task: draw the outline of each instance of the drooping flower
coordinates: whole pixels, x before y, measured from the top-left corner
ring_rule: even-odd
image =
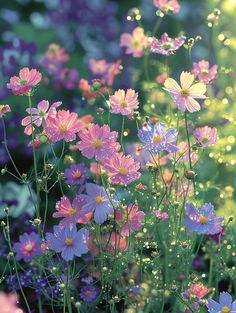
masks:
[[[84,183],[89,176],[88,175],[89,169],[82,163],[75,165],[74,164],[72,165],[65,171],[64,176],[66,180],[66,183],[71,186],[80,184],[80,185],[84,184]]]
[[[174,53],[176,51],[184,44],[186,38],[185,36],[181,36],[174,39],[170,38],[167,33],[164,33],[161,37],[160,39],[154,38],[150,47],[150,51],[153,53],[167,56]]]
[[[4,105],[0,105],[0,117],[1,119],[4,115],[5,114],[9,112],[11,112],[10,106],[6,104]]]
[[[79,135],[81,141],[77,143],[77,148],[81,151],[83,155],[89,159],[95,158],[98,161],[111,157],[115,153],[119,150],[120,146],[116,141],[118,137],[118,133],[114,131],[110,132],[110,127],[107,125],[100,126],[96,124],[90,124],[87,129],[82,130]]]
[[[235,313],[236,311],[236,300],[234,301],[232,301],[232,299],[231,295],[227,292],[224,292],[220,293],[219,303],[211,299],[209,299],[207,304],[208,312],[211,313]]]
[[[121,153],[117,153],[112,156],[104,162],[103,163],[103,169],[108,172],[109,176],[109,180],[112,184],[123,185],[129,185],[130,183],[139,179],[141,175],[139,171],[140,167],[140,165],[138,161],[137,163],[131,155],[126,156]]]
[[[193,64],[193,68],[192,73],[199,81],[204,83],[205,84],[209,84],[214,80],[216,80],[218,76],[218,67],[217,65],[213,65],[210,69],[209,64],[209,62],[204,60],[201,61],[197,63],[194,62]]]
[[[54,117],[56,114],[56,108],[60,106],[63,102],[56,102],[52,104],[49,109],[49,102],[45,100],[43,100],[38,103],[37,108],[35,108],[29,109],[31,108],[26,109],[26,112],[30,114],[31,112],[32,116],[28,116],[23,119],[21,123],[22,126],[26,126],[25,129],[24,133],[31,136],[33,128],[31,124],[31,118],[32,120],[32,124],[37,125],[35,126],[40,127],[44,122],[44,126],[48,116]]]
[[[113,214],[113,207],[111,202],[107,195],[107,194],[104,188],[95,184],[91,183],[87,183],[86,186],[86,193],[88,194],[79,195],[84,198],[85,203],[82,208],[83,212],[88,213],[94,212],[94,219],[96,223],[100,224],[104,223],[107,219],[109,214]]]
[[[88,252],[87,242],[89,237],[89,231],[85,228],[81,228],[78,232],[76,226],[76,225],[71,223],[63,227],[58,226],[54,226],[54,233],[46,233],[46,237],[48,248],[56,252],[57,253],[61,253],[62,258],[67,261],[73,260],[74,256],[80,256]]]
[[[19,242],[15,243],[13,247],[13,250],[16,254],[16,259],[18,260],[22,259],[26,262],[31,262],[33,258],[33,257],[42,255],[43,253],[41,249],[41,243],[42,243],[41,239],[38,234],[37,234],[33,232],[29,234],[25,233],[19,237]]]
[[[98,293],[98,291],[96,287],[91,285],[85,285],[87,286],[82,286],[81,289],[80,296],[83,301],[89,303],[91,303],[95,301]]]
[[[207,126],[199,128],[198,128],[193,131],[192,133],[196,140],[200,143],[202,147],[206,147],[210,145],[214,145],[217,142],[218,138],[217,133],[217,129],[215,128],[211,128]]]
[[[22,311],[18,306],[18,295],[14,293],[7,294],[1,291],[0,292],[0,303],[1,313],[23,313],[23,309]]]
[[[133,112],[138,109],[139,106],[138,95],[133,89],[129,89],[125,92],[126,91],[120,89],[113,94],[115,95],[110,96],[109,100],[111,108],[111,113],[115,114],[128,115],[133,115]]]
[[[163,14],[177,14],[180,10],[180,6],[177,0],[153,0],[153,2],[154,6],[160,10]]]
[[[19,73],[19,77],[15,76],[11,77],[10,79],[10,83],[7,84],[7,88],[12,90],[13,94],[18,95],[23,95],[29,93],[33,88],[34,87],[38,85],[42,78],[42,74],[35,69],[28,70],[30,69],[26,67],[21,69]]]
[[[199,234],[208,234],[213,235],[218,233],[222,231],[221,223],[225,220],[223,217],[217,218],[215,217],[215,213],[213,205],[209,203],[204,204],[200,210],[197,210],[193,204],[189,203],[185,205],[185,211],[188,218],[184,220],[183,225],[191,232],[195,232]]]
[[[138,206],[134,204],[130,204],[127,209],[127,212],[123,212],[119,215],[121,215],[119,219],[120,222],[125,222],[125,223],[121,230],[121,235],[125,237],[130,236],[131,233],[135,231],[139,231],[141,228],[141,223],[145,216],[145,214],[143,211],[139,211],[138,208]]]
[[[187,142],[181,141],[178,145],[178,150],[175,155],[175,158],[177,162],[181,162],[186,163],[184,162],[189,162],[189,147]],[[197,152],[192,149],[190,154],[191,160],[192,161],[197,161],[198,159],[198,157]],[[169,153],[167,157],[173,161],[174,155],[173,153]]]
[[[56,211],[58,212],[53,213],[53,217],[56,218],[64,218],[60,221],[60,225],[65,225],[71,223],[76,223],[87,224],[88,222],[91,218],[92,214],[89,213],[85,214],[82,210],[82,208],[85,203],[85,201],[83,197],[79,195],[80,196],[76,196],[72,203],[71,203],[69,199],[65,196],[62,197],[61,200],[56,203]]]
[[[149,41],[148,37],[146,37],[144,33],[144,29],[140,27],[136,27],[133,31],[132,34],[126,33],[122,34],[120,38],[120,46],[122,47],[126,47],[126,49],[125,53],[128,54],[132,54],[133,57],[138,58],[142,57],[144,53],[144,49],[148,47],[149,43]]]
[[[50,138],[51,141],[55,142],[59,141],[63,139],[67,142],[72,141],[76,139],[76,134],[82,130],[84,125],[78,118],[78,114],[74,112],[70,113],[70,111],[61,110],[57,112],[55,116],[48,116],[45,129]]]
[[[177,131],[173,129],[169,130],[166,129],[165,125],[161,123],[157,123],[153,125],[151,124],[147,124],[147,123],[143,125],[143,127],[138,132],[138,136],[140,140],[144,143],[143,149],[151,151],[153,154],[157,154],[161,152],[162,151],[172,152],[173,153],[177,151],[178,149],[175,143],[177,139]]]
[[[177,106],[180,110],[184,112],[186,109],[190,112],[195,112],[200,110],[201,109],[200,104],[194,99],[205,99],[206,86],[205,84],[201,82],[193,84],[194,80],[194,75],[188,72],[182,72],[180,76],[180,81],[181,85],[178,84],[175,80],[171,78],[167,78],[164,84],[165,88],[164,89],[168,91],[170,94],[174,102],[175,106]]]

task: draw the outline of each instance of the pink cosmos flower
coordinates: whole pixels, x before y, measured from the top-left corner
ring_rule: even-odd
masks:
[[[56,115],[56,108],[62,104],[62,102],[56,102],[52,104],[50,108],[49,107],[49,102],[45,100],[43,100],[38,103],[37,108],[35,108],[29,109],[31,108],[26,109],[26,112],[30,114],[31,111],[32,117],[32,124],[37,125],[35,126],[40,127],[43,123],[45,127],[45,124],[46,120],[48,116],[55,117]],[[21,124],[22,126],[26,126],[24,132],[25,134],[30,135],[32,134],[33,126],[32,128],[31,121],[31,116],[27,116],[22,120]]]
[[[167,33],[164,33],[161,37],[160,39],[154,38],[153,39],[150,49],[151,52],[153,53],[167,56],[174,53],[176,51],[184,44],[186,38],[185,36],[181,36],[174,39],[170,38]]]
[[[34,87],[41,81],[42,77],[41,73],[34,69],[28,70],[30,69],[26,67],[21,69],[19,73],[19,77],[15,76],[11,77],[10,79],[10,83],[7,84],[7,88],[12,90],[13,94],[18,95],[23,95],[29,93],[32,89]]]
[[[109,99],[111,108],[111,113],[115,114],[128,115],[132,115],[134,111],[138,109],[139,106],[138,95],[133,89],[129,89],[125,92],[126,91],[120,89],[113,94]]]
[[[193,73],[196,79],[197,77],[199,81],[204,83],[206,84],[210,84],[212,81],[217,79],[218,75],[217,70],[218,70],[218,66],[217,65],[213,65],[210,69],[209,66],[209,62],[204,60],[201,61],[197,63],[193,62],[193,66],[192,75]]]
[[[114,79],[117,75],[121,73],[122,67],[122,62],[121,60],[117,60],[117,61],[112,63],[108,63],[107,71],[104,75],[104,79],[106,83],[108,86],[112,86],[113,84]]]
[[[177,0],[154,0],[153,2],[154,6],[160,10],[163,14],[177,14],[180,10],[180,6]]]
[[[217,142],[218,138],[217,133],[217,129],[215,128],[211,128],[207,126],[199,128],[198,128],[193,131],[193,135],[197,141],[201,144],[202,147],[206,147],[210,145],[214,145]]]
[[[0,294],[0,307],[1,313],[23,313],[23,310],[19,309],[17,304],[18,302],[18,295],[13,293],[7,294],[1,291]]]
[[[25,262],[31,262],[32,260],[35,256],[39,256],[43,254],[41,248],[42,241],[38,234],[34,232],[29,233],[31,234],[25,233],[23,235],[19,236],[19,242],[16,242],[13,246],[13,250],[16,254],[16,259],[19,260],[24,259]]]
[[[195,99],[205,99],[206,85],[203,83],[197,83],[193,84],[194,80],[194,75],[188,72],[182,72],[180,76],[180,81],[181,85],[178,84],[175,80],[171,78],[167,78],[164,84],[165,88],[164,89],[169,92],[174,102],[175,106],[177,106],[180,110],[184,112],[186,109],[190,112],[195,112],[200,110],[201,108],[199,104]]]
[[[46,121],[46,129],[45,127],[46,132],[49,136],[51,141],[56,142],[64,139],[67,143],[76,139],[76,133],[80,132],[83,129],[84,125],[78,118],[78,114],[74,112],[70,113],[70,111],[61,110],[57,112],[55,116],[48,116],[48,117]]]
[[[169,217],[168,213],[164,212],[159,211],[161,210],[156,210],[152,212],[154,213],[153,214],[158,221],[164,221],[169,219]]]
[[[110,132],[110,127],[107,125],[100,126],[96,124],[90,124],[87,129],[83,129],[79,134],[81,141],[77,143],[77,147],[82,153],[86,158],[90,159],[94,158],[98,161],[100,161],[110,157],[119,150],[120,146],[116,141],[118,137],[118,133],[114,131]]]
[[[191,285],[187,290],[186,289],[182,295],[185,300],[194,299],[200,300],[201,299],[205,297],[210,291],[210,290],[203,285],[198,283]]]
[[[11,110],[9,106],[10,105],[5,104],[7,105],[0,105],[0,118],[2,118],[5,113],[11,112]]]
[[[142,211],[138,211],[138,206],[134,204],[130,204],[127,209],[127,212],[120,212],[120,215],[118,215],[118,221],[123,222],[125,222],[124,226],[122,227],[121,234],[122,236],[127,237],[129,236],[131,232],[135,231],[139,231],[141,228],[141,223],[145,216],[145,213]]]
[[[97,75],[97,74],[102,75],[106,73],[108,66],[107,62],[103,59],[99,60],[91,59],[89,62],[89,67],[92,73],[92,74]]]
[[[55,61],[63,63],[67,62],[69,59],[69,55],[66,53],[65,52],[64,48],[54,43],[50,44],[48,47],[48,49],[44,56],[53,61]]]
[[[60,221],[60,225],[64,226],[65,225],[71,223],[76,223],[87,224],[90,219],[91,219],[92,215],[92,213],[88,213],[86,214],[82,211],[82,207],[85,203],[85,201],[84,197],[78,196],[77,195],[71,204],[70,200],[65,196],[63,196],[60,201],[59,200],[56,204],[56,211],[58,212],[53,213],[53,217],[56,218],[64,218]]]
[[[175,159],[179,162],[184,162],[182,163],[189,162],[189,148],[187,143],[183,141],[178,144],[178,150],[175,155]],[[191,159],[192,161],[196,161],[198,160],[198,156],[196,152],[192,151],[191,152]],[[168,157],[169,159],[173,160],[174,154],[170,153],[169,152]]]
[[[112,156],[104,162],[103,163],[103,169],[108,172],[109,176],[110,174],[109,180],[112,184],[123,185],[127,185],[134,181],[138,180],[139,179],[141,175],[139,171],[140,167],[140,165],[138,161],[137,163],[131,155],[126,156],[122,153],[118,153]]]
[[[139,27],[137,27],[133,30],[132,34],[126,33],[122,34],[120,38],[120,46],[122,47],[126,47],[126,49],[125,53],[127,54],[131,54],[134,56],[132,57],[138,58],[142,57],[144,53],[144,49],[148,47],[149,43],[149,38],[144,35],[144,31],[143,28]]]

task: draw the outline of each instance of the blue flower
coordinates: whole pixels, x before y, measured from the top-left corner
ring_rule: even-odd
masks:
[[[138,132],[138,136],[140,140],[145,144],[143,149],[148,150],[154,154],[158,154],[162,151],[166,151],[170,153],[175,153],[178,149],[178,148],[175,144],[175,143],[177,139],[177,131],[173,129],[167,131],[165,125],[161,123],[157,123],[154,125],[148,124],[143,126]]]
[[[188,218],[183,221],[183,225],[191,232],[195,232],[199,234],[207,234],[212,235],[220,233],[222,230],[221,223],[222,223],[224,219],[223,217],[217,218],[215,216],[214,206],[212,204],[208,203],[204,204],[200,210],[196,209],[193,204],[187,203],[185,206],[185,211]]]
[[[232,302],[232,298],[230,294],[226,292],[221,292],[220,295],[219,303],[211,299],[209,300],[207,305],[208,311],[208,312],[213,313],[236,313],[236,301]]]

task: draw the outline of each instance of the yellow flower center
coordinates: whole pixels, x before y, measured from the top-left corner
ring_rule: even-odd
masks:
[[[226,306],[224,306],[223,308],[222,306],[221,313],[229,313],[230,312],[230,308]]]
[[[120,103],[120,107],[125,108],[129,105],[128,104],[126,101],[124,101]]]
[[[71,208],[68,213],[70,216],[74,216],[76,214],[77,210],[73,208]]]
[[[162,140],[160,136],[158,135],[157,135],[153,137],[153,143],[157,143],[160,144]]]
[[[81,171],[77,170],[77,171],[73,173],[73,178],[77,179],[81,179],[80,178],[82,175]]]
[[[98,140],[94,140],[92,144],[95,149],[100,148],[101,148],[103,144],[102,141]]]
[[[20,82],[20,86],[21,85],[23,86],[27,84],[27,80],[21,80]]]
[[[25,250],[29,252],[30,252],[34,249],[33,248],[32,244],[28,244],[25,246]]]
[[[140,44],[140,41],[136,40],[133,40],[132,44],[134,48],[139,48]]]
[[[189,95],[189,91],[185,89],[182,89],[181,92],[182,97],[188,97]]]
[[[207,218],[204,216],[200,216],[199,221],[201,224],[206,224],[208,222],[208,218]]]
[[[59,128],[60,132],[64,133],[67,132],[67,125],[61,125]]]
[[[172,46],[172,43],[164,43],[163,46],[164,49],[167,50],[171,48],[172,48],[173,44]]]
[[[44,117],[45,116],[45,112],[44,111],[40,111],[39,114],[40,117]]]
[[[128,173],[128,170],[124,168],[120,168],[119,173],[124,176]]]
[[[85,293],[87,297],[90,297],[91,295],[91,291],[87,290]]]
[[[68,246],[71,246],[73,242],[73,240],[68,238],[65,240],[65,244]]]
[[[208,70],[206,69],[204,69],[200,72],[204,75],[207,75],[208,74]]]
[[[96,203],[101,204],[103,201],[103,197],[99,196],[98,195],[95,199]]]

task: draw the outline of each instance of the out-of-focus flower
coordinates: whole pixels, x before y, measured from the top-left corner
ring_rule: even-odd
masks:
[[[85,203],[82,208],[83,212],[87,214],[88,213],[94,212],[94,219],[96,223],[100,224],[104,223],[107,219],[109,214],[113,214],[113,209],[112,204],[106,193],[105,189],[101,186],[91,183],[87,183],[86,186],[86,195],[79,195],[84,198],[85,202]]]
[[[51,142],[55,142],[59,141],[63,139],[67,142],[72,141],[76,139],[76,134],[83,129],[83,124],[78,118],[78,117],[77,113],[63,110],[61,110],[57,112],[55,116],[48,116],[45,129],[47,134],[49,135]]]
[[[125,237],[131,236],[130,235],[131,233],[135,231],[140,231],[141,227],[141,223],[145,216],[145,214],[143,211],[139,211],[138,208],[138,206],[134,204],[130,204],[127,209],[127,212],[120,212],[120,214],[119,219],[118,217],[119,222],[125,222],[125,223],[121,230],[121,235]]]
[[[221,223],[224,221],[224,217],[217,218],[215,217],[215,213],[213,205],[209,203],[204,204],[200,210],[196,209],[193,204],[189,203],[185,205],[185,211],[188,218],[184,220],[183,224],[189,231],[198,233],[199,234],[209,234],[213,235],[218,233],[222,231]]]
[[[84,183],[89,176],[88,175],[89,169],[82,163],[75,165],[74,164],[72,165],[65,171],[64,175],[67,184],[73,186],[73,185],[84,184]]]
[[[199,104],[195,99],[205,99],[206,85],[203,83],[199,83],[193,84],[194,80],[194,75],[188,72],[182,72],[180,76],[180,80],[181,86],[173,79],[171,78],[167,78],[164,84],[164,89],[168,91],[170,94],[174,102],[175,106],[177,106],[180,110],[184,112],[186,109],[190,112],[195,112],[200,110],[201,108]]]
[[[90,124],[87,129],[83,129],[79,134],[81,141],[76,144],[77,148],[81,151],[83,155],[89,159],[95,158],[98,161],[103,160],[110,157],[119,150],[120,146],[116,141],[118,137],[118,133],[114,131],[110,132],[110,127],[107,125],[100,126],[96,124]]]
[[[33,258],[33,257],[42,255],[43,253],[41,249],[42,240],[41,239],[38,234],[37,234],[33,232],[29,234],[25,233],[19,237],[19,242],[15,243],[13,247],[13,250],[16,254],[16,258],[17,260],[24,259],[25,262],[31,262]]]
[[[121,153],[117,153],[112,156],[108,159],[105,160],[102,165],[103,165],[103,169],[109,174],[109,180],[112,184],[123,185],[127,185],[134,181],[138,180],[139,179],[141,175],[139,171],[140,167],[140,164],[134,160],[134,158],[130,155],[126,156]]]
[[[42,78],[42,74],[35,69],[28,70],[30,69],[26,67],[22,69],[21,69],[19,73],[19,77],[15,76],[11,77],[10,79],[10,83],[7,84],[7,88],[12,90],[13,94],[17,95],[21,95],[28,94],[33,88],[34,87],[38,85]]]
[[[212,313],[232,313],[236,312],[236,301],[232,301],[232,299],[231,295],[227,292],[223,292],[221,293],[220,294],[219,303],[211,299],[208,300],[207,307],[209,312]]]
[[[95,286],[87,285],[86,286],[82,286],[81,289],[80,296],[83,301],[89,303],[91,303],[95,301],[97,296],[98,292],[97,288]]]
[[[64,48],[54,43],[53,43],[48,46],[48,49],[45,54],[43,59],[47,58],[51,60],[56,61],[63,63],[67,62],[69,59],[69,55],[66,53],[65,52]],[[43,60],[42,59],[42,64],[43,62]]]
[[[177,131],[173,129],[169,130],[167,130],[165,126],[161,123],[157,123],[153,125],[145,123],[142,128],[138,132],[138,136],[140,140],[144,143],[143,149],[151,151],[153,154],[157,154],[161,152],[162,151],[172,152],[176,152],[178,149],[175,143],[177,139]]]
[[[218,65],[213,65],[210,69],[209,64],[209,62],[204,60],[201,61],[197,63],[194,62],[193,64],[193,68],[192,73],[199,81],[204,83],[205,84],[209,84],[214,80],[216,80],[218,76]]]
[[[4,105],[0,105],[0,117],[1,119],[4,115],[5,114],[9,112],[11,112],[10,106],[6,104]]]
[[[180,10],[180,6],[177,0],[154,0],[153,2],[154,6],[160,10],[163,14],[177,14]]]
[[[45,100],[43,100],[38,103],[37,108],[35,108],[29,109],[31,108],[26,109],[26,112],[30,114],[31,112],[32,116],[28,116],[23,119],[21,123],[22,126],[26,126],[25,129],[25,134],[30,135],[32,134],[33,127],[31,124],[31,118],[32,120],[32,124],[37,125],[35,126],[40,127],[44,122],[45,127],[45,123],[48,116],[55,117],[56,113],[56,108],[60,106],[63,102],[56,102],[52,104],[49,109],[49,102]]]
[[[192,285],[186,290],[182,293],[183,298],[187,300],[191,299],[191,298],[199,300],[203,298],[209,293],[209,289],[204,286],[204,285],[197,283]]]
[[[18,298],[17,294],[13,293],[9,294],[3,293],[5,292],[0,291],[0,303],[1,313],[23,313],[23,310],[20,309],[17,304],[18,302]]]
[[[142,57],[144,53],[144,49],[148,47],[149,43],[149,39],[148,38],[144,33],[144,29],[140,27],[137,27],[133,30],[132,34],[126,33],[122,34],[120,38],[120,45],[121,47],[125,47],[126,49],[125,53],[127,54],[131,54],[133,57],[138,58]]]
[[[111,108],[110,112],[114,114],[129,115],[133,115],[134,111],[138,109],[139,106],[138,95],[133,89],[129,89],[125,92],[126,91],[120,89],[113,94],[115,95],[110,96],[109,100]]]
[[[104,75],[106,73],[108,65],[106,61],[103,59],[99,60],[91,59],[89,62],[89,67],[92,73],[92,74],[97,75]]]
[[[89,237],[89,231],[85,228],[81,228],[78,232],[75,224],[69,224],[64,227],[54,226],[54,233],[46,233],[46,237],[48,248],[56,252],[57,253],[61,253],[62,258],[67,261],[73,260],[74,256],[80,256],[88,252],[87,242]]]
[[[165,81],[167,78],[167,74],[163,73],[164,74],[157,75],[156,78],[156,82],[161,85],[163,85]]]
[[[76,196],[72,203],[71,203],[69,199],[65,196],[62,197],[61,200],[56,203],[56,211],[58,212],[53,213],[53,217],[56,218],[64,218],[60,221],[60,225],[65,225],[70,223],[74,223],[87,224],[90,219],[91,219],[92,215],[91,213],[85,214],[82,210],[82,208],[85,203],[85,202],[84,198],[79,195],[80,196]]]
[[[176,161],[181,162],[189,162],[189,150],[188,143],[183,141],[179,143],[177,147],[178,147],[178,151],[176,152],[175,157]],[[191,150],[191,155],[190,153],[191,161],[196,161],[198,160],[198,156],[196,151]],[[167,157],[173,161],[174,155],[173,153],[169,153]]]
[[[156,210],[152,212],[154,213],[153,214],[158,221],[164,221],[169,219],[169,217],[168,213],[164,212],[159,211],[161,210]]]
[[[164,33],[161,37],[160,39],[154,38],[150,47],[150,51],[153,53],[167,56],[174,53],[176,51],[184,44],[186,38],[185,36],[181,36],[174,39],[170,38],[167,33]]]
[[[202,147],[206,147],[210,145],[214,145],[217,142],[218,138],[217,133],[217,129],[215,128],[211,128],[207,126],[199,128],[198,128],[193,131],[193,135],[197,141],[201,144]]]

